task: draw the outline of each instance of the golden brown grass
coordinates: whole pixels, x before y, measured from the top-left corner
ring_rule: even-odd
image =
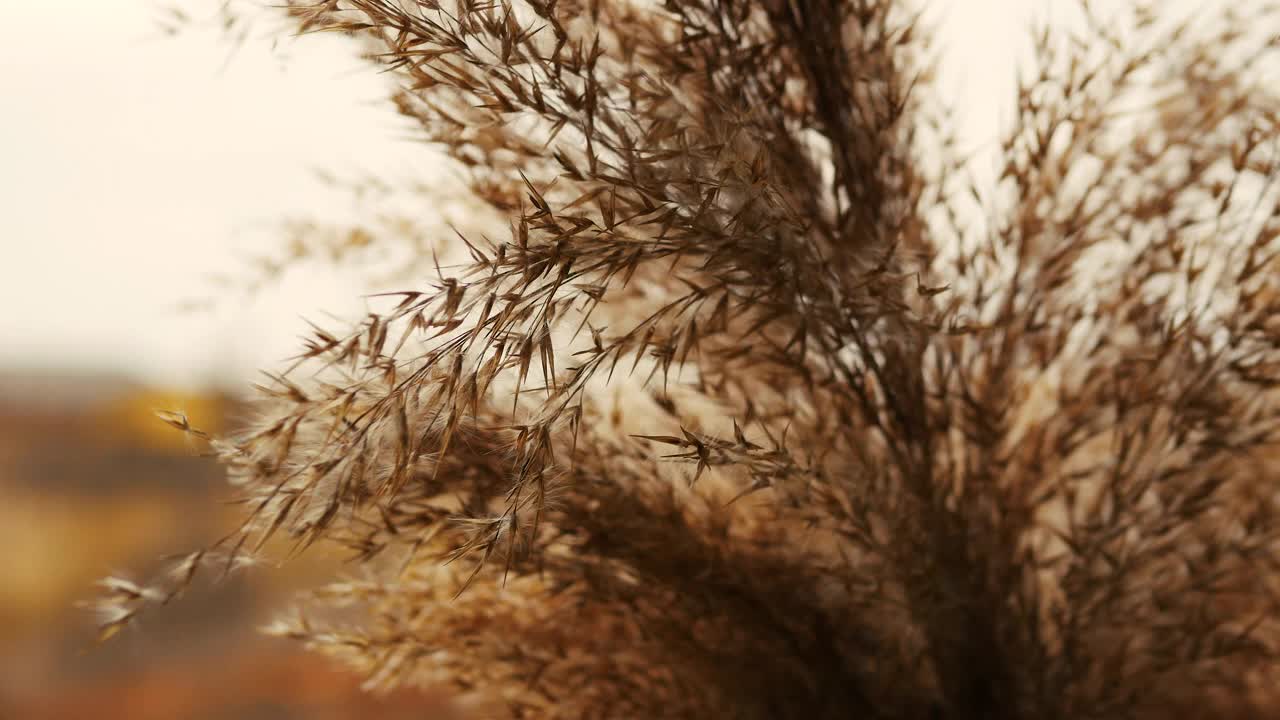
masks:
[[[1274,484],[1280,362],[1277,281],[1277,97],[1258,72],[1276,61],[1275,7],[1169,24],[1152,2],[1119,19],[1094,19],[1083,36],[1038,35],[994,188],[972,187],[929,92],[927,33],[901,3],[877,0],[459,2],[331,0],[289,7],[300,30],[349,32],[401,83],[394,104],[466,179],[477,228],[497,221],[504,236],[464,228],[444,249],[434,283],[385,297],[386,309],[343,331],[315,330],[298,361],[261,388],[260,417],[245,434],[211,440],[246,506],[244,527],[148,587],[113,582],[103,603],[105,632],[117,630],[151,604],[169,601],[198,571],[243,565],[267,537],[287,533],[302,550],[321,538],[352,550],[358,576],[320,589],[272,630],[348,660],[376,687],[445,684],[480,704],[484,717],[1163,718],[1180,706],[1208,716],[1270,716],[1277,706],[1277,498]],[[333,607],[352,609],[344,626],[321,621]]]

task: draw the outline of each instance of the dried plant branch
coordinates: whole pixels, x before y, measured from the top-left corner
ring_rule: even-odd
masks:
[[[261,387],[261,416],[244,435],[213,441],[247,507],[244,527],[214,548],[183,560],[170,580],[149,588],[112,580],[101,608],[108,634],[172,595],[207,564],[233,565],[275,534],[349,547],[368,577],[319,589],[307,605],[363,607],[364,624],[338,630],[299,615],[270,629],[350,660],[375,686],[444,683],[514,717],[672,717],[1081,718],[1164,717],[1193,701],[1212,716],[1270,716],[1277,704],[1277,494],[1274,485],[1280,375],[1277,266],[1280,99],[1256,70],[1276,60],[1275,7],[1167,27],[1148,3],[1124,21],[1085,11],[1087,33],[1069,38],[1040,34],[984,218],[972,224],[959,155],[928,106],[927,31],[905,6],[883,0],[731,2],[331,0],[288,7],[300,30],[351,33],[401,84],[394,104],[463,173],[477,220],[508,226],[507,238],[461,228],[436,266],[436,283],[384,297],[386,308],[342,333],[315,328],[296,364]]]

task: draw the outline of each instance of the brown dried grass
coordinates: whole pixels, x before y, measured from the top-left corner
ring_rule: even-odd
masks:
[[[244,527],[146,587],[110,580],[101,608],[108,635],[176,594],[197,572],[245,564],[267,537],[287,533],[302,549],[322,539],[350,548],[363,576],[316,590],[300,613],[269,628],[346,659],[376,687],[445,684],[510,717],[655,717],[1090,718],[1166,717],[1176,706],[1218,716],[1271,716],[1277,670],[1275,446],[1280,355],[1277,284],[1277,97],[1256,72],[1276,59],[1276,8],[1168,26],[1147,2],[1126,22],[1095,20],[1084,37],[1036,36],[1036,65],[1023,81],[996,188],[974,187],[928,98],[927,34],[900,3],[878,0],[460,2],[334,0],[289,8],[300,30],[352,33],[401,84],[394,103],[463,173],[478,217],[506,219],[505,240],[463,231],[433,286],[405,290],[348,332],[314,331],[297,363],[261,387],[261,416],[246,434],[211,441],[246,504]],[[357,608],[354,626],[326,627],[315,615],[330,606]]]

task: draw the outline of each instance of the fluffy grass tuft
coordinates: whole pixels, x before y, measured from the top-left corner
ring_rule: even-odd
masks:
[[[101,609],[106,633],[170,598],[202,569],[232,569],[274,535],[348,548],[361,574],[314,591],[299,611],[269,629],[345,659],[376,687],[444,684],[481,704],[483,717],[968,718],[1163,718],[1185,709],[1215,717],[1272,717],[1280,706],[1276,461],[1280,343],[1278,96],[1259,71],[1277,61],[1275,8],[1167,23],[1154,2],[1106,19],[1083,7],[1088,32],[1068,38],[1039,33],[992,188],[971,183],[930,92],[928,34],[903,3],[875,0],[512,1],[331,0],[288,8],[299,30],[350,33],[400,83],[394,104],[465,180],[474,226],[439,240],[434,282],[381,298],[383,310],[344,330],[315,329],[296,364],[260,386],[260,418],[243,434],[211,441],[246,505],[244,527],[214,547],[187,557],[152,589],[113,579]],[[325,609],[341,607],[352,624],[325,625]]]

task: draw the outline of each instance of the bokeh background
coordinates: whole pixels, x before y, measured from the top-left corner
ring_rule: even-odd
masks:
[[[189,551],[216,538],[235,517],[217,467],[152,415],[155,408],[184,411],[197,426],[216,432],[234,426],[256,369],[275,367],[292,352],[305,318],[358,317],[371,284],[367,270],[319,257],[261,277],[291,251],[280,222],[294,216],[338,224],[381,210],[324,181],[328,175],[424,184],[447,181],[430,151],[413,142],[383,99],[387,85],[341,37],[291,38],[265,10],[251,26],[220,26],[216,0],[164,3],[147,0],[0,0],[0,489],[0,718],[259,720],[430,717],[431,699],[412,693],[377,699],[360,693],[357,680],[288,644],[255,634],[300,584],[345,571],[340,561],[316,552],[280,569],[263,567],[194,593],[103,646],[94,646],[92,622],[75,604],[92,596],[94,580],[115,573],[142,578],[167,554]],[[1010,114],[1010,95],[1030,20],[1068,4],[1038,0],[933,0],[928,18],[940,28],[941,84],[961,136],[975,153],[975,172],[982,176],[1001,121]],[[178,33],[172,6],[189,16]],[[420,207],[423,217],[442,208]]]

